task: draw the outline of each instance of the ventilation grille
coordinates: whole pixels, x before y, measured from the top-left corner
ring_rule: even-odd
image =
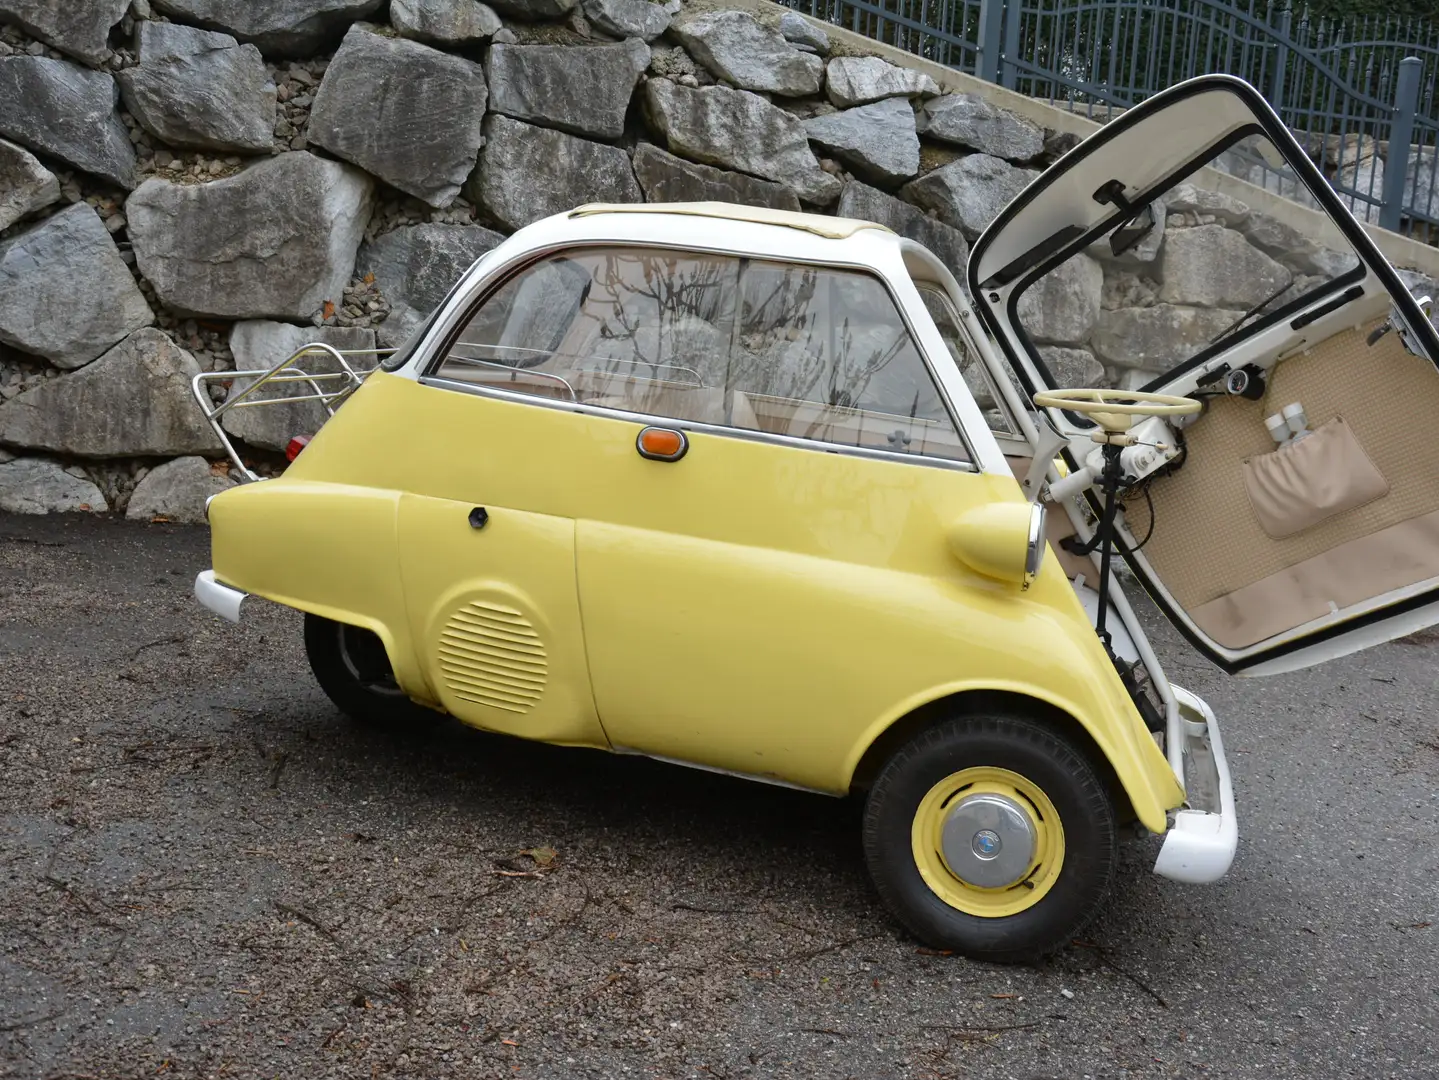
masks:
[[[440,667],[448,690],[461,700],[517,714],[527,713],[542,696],[547,677],[547,654],[538,633],[521,612],[496,604],[474,601],[455,612],[440,637],[439,650]]]

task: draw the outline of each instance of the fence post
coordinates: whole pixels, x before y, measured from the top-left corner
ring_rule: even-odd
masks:
[[[987,82],[998,83],[1000,71],[1000,55],[1003,38],[1003,25],[1005,16],[1006,0],[981,0],[978,34],[978,76]]]
[[[1281,10],[1274,71],[1270,100],[1271,105],[1276,113],[1282,113],[1291,29],[1292,14],[1290,8],[1286,7]]]
[[[1386,157],[1379,222],[1380,227],[1393,232],[1399,231],[1403,214],[1405,185],[1422,72],[1422,60],[1411,56],[1400,61],[1396,87],[1394,111],[1389,133],[1388,150]]]
[[[1021,24],[1019,1],[1015,0],[1012,10],[1007,4],[1004,20],[1003,51],[1000,69],[1000,82],[1006,89],[1016,89],[1018,71],[1014,63],[1019,51]]]

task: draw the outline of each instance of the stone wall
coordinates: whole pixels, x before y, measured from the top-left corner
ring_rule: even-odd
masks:
[[[518,227],[581,203],[714,199],[875,219],[929,246],[962,278],[969,244],[1012,196],[1076,138],[993,104],[986,93],[946,92],[921,63],[894,64],[845,35],[772,6],[727,7],[692,0],[268,0],[0,0],[0,510],[107,510],[140,519],[200,520],[204,498],[236,480],[188,390],[196,372],[270,367],[310,340],[359,349],[397,344],[472,261]],[[1163,282],[1184,272],[1184,244],[1159,238],[1127,260],[1087,262],[1046,286],[1043,337],[1051,363],[1070,381],[1132,385],[1148,369],[1143,336],[1201,331],[1242,297],[1173,303]],[[1203,201],[1170,207],[1164,236],[1187,230],[1206,244],[1242,244],[1260,272],[1279,222],[1240,203]],[[319,422],[300,407],[231,412],[225,424],[258,472],[277,472],[287,438]]]

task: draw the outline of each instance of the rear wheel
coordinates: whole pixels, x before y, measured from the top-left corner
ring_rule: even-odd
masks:
[[[1065,946],[1097,913],[1109,889],[1117,861],[1117,820],[1108,789],[1084,753],[1059,733],[1025,717],[981,716],[953,719],[926,731],[898,751],[882,769],[867,798],[863,837],[867,865],[882,900],[905,927],[929,945],[985,960],[1015,962],[1037,958]]]
[[[353,719],[366,723],[390,722],[415,716],[418,710],[397,683],[383,643],[372,631],[306,613],[304,635],[307,656],[312,670],[323,691],[340,710]]]

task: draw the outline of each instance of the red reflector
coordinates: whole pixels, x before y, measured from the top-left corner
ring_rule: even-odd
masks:
[[[309,443],[311,436],[301,435],[292,438],[288,444],[286,450],[286,456],[289,461],[293,462],[299,454]]]

